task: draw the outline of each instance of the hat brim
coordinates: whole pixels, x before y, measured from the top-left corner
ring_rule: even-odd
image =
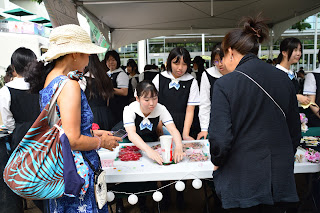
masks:
[[[76,45],[73,43],[68,43],[70,44],[60,45],[56,45],[51,47],[50,49],[50,46],[48,50],[43,56],[44,60],[47,61],[51,61],[65,55],[72,53],[76,53],[93,54],[103,53],[107,51],[107,49],[102,47],[100,47],[92,43],[83,43]]]

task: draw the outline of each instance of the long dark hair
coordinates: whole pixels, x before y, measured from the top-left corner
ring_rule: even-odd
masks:
[[[205,71],[204,65],[205,61],[201,56],[196,56],[193,61],[193,64],[197,64],[198,68],[198,72],[203,73],[201,72]]]
[[[288,58],[287,60],[289,61],[292,54],[294,50],[294,49],[298,48],[299,44],[302,49],[302,44],[300,40],[296,38],[292,37],[289,38],[287,38],[282,41],[281,40],[280,47],[280,53],[277,58],[277,64],[280,64],[283,59],[283,56],[282,51],[288,52]]]
[[[43,89],[45,82],[47,76],[55,66],[56,62],[61,60],[65,57],[63,56],[60,57],[45,65],[44,62],[41,61],[37,62],[37,61],[29,63],[27,67],[25,68],[29,71],[26,72],[24,77],[26,82],[28,82],[30,85],[30,92],[33,93],[39,93],[39,91]]]
[[[253,53],[253,54],[257,55],[259,50],[259,43],[261,43],[268,38],[269,31],[268,27],[265,22],[260,13],[256,18],[249,17],[245,17],[240,23],[244,27],[233,30],[226,35],[223,40],[222,44],[222,48],[225,54],[227,52],[229,47],[239,52],[240,54],[245,55],[249,53]]]
[[[139,74],[137,63],[132,59],[129,59],[127,63],[127,68],[128,66],[132,67],[132,70],[135,71],[136,74]]]
[[[191,59],[190,54],[185,48],[181,47],[177,47],[173,49],[172,49],[169,54],[167,61],[167,71],[173,72],[172,71],[171,62],[176,58],[175,62],[178,62],[182,56],[184,61],[187,65],[187,72],[190,73],[191,73]]]
[[[26,66],[31,62],[35,62],[37,59],[37,58],[34,52],[27,48],[21,47],[17,49],[16,49],[12,55],[11,58],[11,64],[18,75],[25,77],[24,76],[24,74],[26,70]]]
[[[96,84],[97,92],[98,90],[98,96],[104,99],[105,100],[107,100],[113,97],[113,85],[111,80],[107,74],[106,75],[106,70],[102,63],[99,59],[97,55],[98,54],[91,54],[89,58],[89,63],[87,67],[85,68],[84,73],[89,73],[89,78],[87,78],[87,87],[89,90],[89,99],[93,98],[97,96],[94,92],[93,86],[92,84],[93,80],[92,77],[94,77]]]

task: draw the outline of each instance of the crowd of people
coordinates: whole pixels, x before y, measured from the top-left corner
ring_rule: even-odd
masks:
[[[11,145],[13,149],[17,146],[59,85],[69,74],[78,75],[81,80],[67,82],[57,100],[56,106],[72,150],[82,151],[94,166],[98,167],[100,162],[96,149],[103,148],[113,150],[122,139],[114,136],[111,131],[122,129],[127,131],[129,140],[144,152],[151,159],[160,164],[164,163],[162,157],[146,143],[156,141],[162,133],[172,135],[175,143],[174,158],[176,164],[183,159],[182,140],[208,139],[210,143],[211,160],[215,166],[213,173],[216,197],[220,202],[221,207],[231,212],[285,212],[298,202],[293,170],[295,153],[301,137],[299,114],[299,104],[317,103],[311,106],[308,115],[310,126],[320,126],[319,103],[320,73],[319,69],[305,76],[301,74],[299,78],[289,67],[299,61],[302,53],[302,43],[296,38],[285,38],[280,45],[280,53],[276,67],[257,58],[260,43],[266,40],[269,34],[268,28],[263,19],[258,17],[245,19],[240,27],[226,34],[222,42],[213,47],[211,55],[212,68],[204,69],[205,60],[198,56],[192,60],[188,51],[182,47],[173,48],[170,52],[165,66],[158,67],[148,64],[140,74],[135,60],[129,59],[125,69],[121,69],[120,56],[115,50],[106,51],[104,59],[100,61],[97,54],[104,53],[105,49],[92,44],[88,34],[78,25],[65,25],[53,29],[50,36],[50,46],[44,57],[45,62],[37,60],[35,54],[29,49],[23,47],[19,48],[12,54],[11,64],[8,68],[5,86],[0,89],[0,111],[4,124],[13,135]],[[39,204],[44,212],[76,212],[81,208],[85,208],[87,212],[107,212],[107,205],[102,209],[97,208],[93,188],[94,174],[89,166],[89,188],[85,195],[72,198],[65,196]],[[100,130],[91,131],[92,123],[99,124]],[[124,211],[120,201],[118,212]]]

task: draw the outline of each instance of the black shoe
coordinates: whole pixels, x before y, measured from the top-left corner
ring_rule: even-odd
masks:
[[[177,204],[177,208],[180,210],[181,210],[185,209],[185,205],[183,192],[177,192],[176,200]]]
[[[116,213],[125,213],[125,211],[122,199],[117,199],[116,202]]]

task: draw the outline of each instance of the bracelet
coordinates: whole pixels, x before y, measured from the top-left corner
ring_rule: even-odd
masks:
[[[101,138],[97,136],[93,136],[96,138],[98,138],[99,142],[98,141],[98,145],[96,149],[97,150],[101,148]]]

